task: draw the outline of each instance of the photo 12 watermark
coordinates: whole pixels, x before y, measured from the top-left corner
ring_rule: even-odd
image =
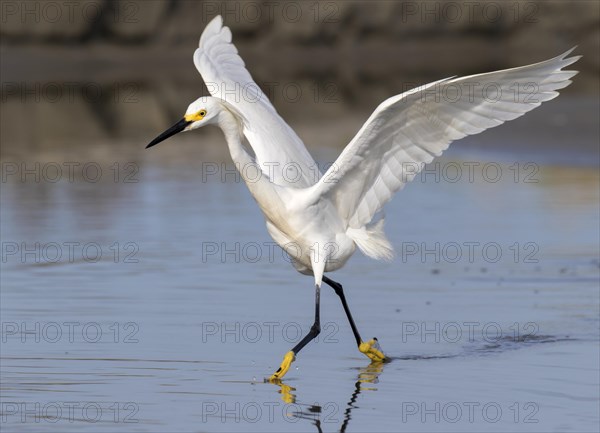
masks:
[[[311,410],[306,410],[306,405],[295,403],[283,403],[279,401],[264,401],[259,403],[254,401],[235,402],[211,401],[203,401],[201,405],[201,417],[203,424],[212,421],[216,421],[223,424],[228,423],[237,424],[248,423],[252,424],[261,423],[276,423],[282,421],[293,423],[307,419],[317,421],[321,424],[339,423],[341,414],[339,406],[336,402],[326,402],[321,404],[317,402],[310,406]]]
[[[1,85],[1,102],[18,101],[23,104],[30,103],[46,103],[55,104],[64,103],[71,104],[81,101],[91,104],[105,103],[122,104],[128,104],[139,103],[140,83],[136,82],[124,82],[102,83],[90,81],[72,81],[64,82],[60,81],[38,82],[12,81],[3,81]]]
[[[397,2],[391,15],[397,18],[401,24],[450,24],[457,23],[480,24],[496,24],[500,22],[523,23],[538,23],[539,5],[537,1],[468,1],[407,1]]]
[[[217,15],[221,15],[226,23],[271,24],[275,23],[296,24],[300,22],[310,22],[316,24],[332,24],[341,22],[342,11],[340,3],[332,1],[219,1],[206,1],[200,2],[201,16],[208,20]]]
[[[138,322],[127,322],[123,323],[115,322],[111,323],[68,321],[58,322],[54,321],[46,322],[2,321],[1,326],[1,338],[3,344],[12,343],[48,343],[52,344],[61,343],[117,343],[134,344],[139,342],[138,334],[140,328]]]
[[[128,241],[117,241],[110,243],[68,241],[58,242],[27,242],[5,241],[0,243],[2,263],[38,264],[77,263],[94,263],[107,262],[129,264],[137,264],[141,261],[138,256],[140,248],[136,242]]]
[[[480,262],[490,263],[507,262],[529,264],[538,264],[540,247],[536,242],[516,242],[507,245],[494,241],[483,242],[479,241],[450,241],[448,242],[401,242],[400,249],[400,260],[404,263],[414,262],[421,263],[467,263],[471,264]]]
[[[290,104],[303,102],[316,104],[320,103],[324,104],[341,103],[341,91],[337,83],[330,81],[305,81],[301,82],[292,80],[288,81],[265,81],[242,83],[225,81],[219,82],[206,80],[205,84],[210,94],[232,104],[248,103],[253,104],[264,103],[268,100],[273,103],[283,102]]]
[[[98,0],[92,1],[58,0],[59,1],[33,0],[5,0],[0,3],[0,23],[5,24],[19,24],[25,26],[30,26],[38,24],[66,25],[81,22],[89,24],[112,23],[135,24],[140,22],[140,2],[123,0],[107,2]]]
[[[33,424],[37,425],[46,424],[59,424],[63,423],[71,425],[76,422],[91,423],[138,423],[139,404],[132,402],[63,401],[38,402],[10,401],[3,400],[0,404],[0,416],[1,424]]]
[[[253,321],[245,322],[219,322],[210,321],[201,323],[201,339],[202,343],[218,343],[227,344],[250,343],[273,343],[282,341],[289,344],[297,344],[309,331],[311,326],[304,326],[296,322],[278,322],[274,321],[264,322]],[[339,331],[339,326],[337,322],[328,321],[321,324],[321,333],[312,341],[316,343],[329,344],[339,343],[337,336]]]
[[[514,323],[503,327],[499,322],[463,321],[450,321],[446,322],[434,321],[402,321],[400,325],[402,343],[419,342],[425,344],[436,343],[458,343],[462,344],[483,341],[487,343],[496,343],[507,340],[517,342],[528,341],[539,335],[539,326],[536,322]]]
[[[53,183],[64,182],[73,183],[77,182],[90,183],[98,183],[102,181],[127,184],[140,182],[138,177],[140,169],[138,164],[133,162],[123,162],[103,163],[88,161],[41,162],[37,161],[27,162],[5,161],[0,164],[0,177],[2,183],[14,182],[25,183]]]
[[[402,423],[445,424],[467,423],[472,424],[508,422],[516,424],[535,424],[540,422],[537,417],[539,410],[539,404],[534,402],[516,402],[504,403],[493,401],[402,401],[399,405]]]

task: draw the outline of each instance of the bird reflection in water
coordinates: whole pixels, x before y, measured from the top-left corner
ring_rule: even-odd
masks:
[[[279,387],[278,393],[281,394],[281,399],[287,404],[291,405],[289,415],[296,418],[310,420],[316,426],[318,433],[322,432],[321,424],[326,423],[337,422],[337,405],[334,409],[332,402],[322,407],[316,404],[303,404],[297,401],[296,388],[290,386],[280,381],[272,382]],[[341,426],[339,432],[345,432],[351,419],[353,409],[357,407],[355,404],[362,391],[377,391],[376,385],[379,381],[379,377],[387,363],[373,361],[367,366],[360,369],[355,383],[355,387],[346,405]]]

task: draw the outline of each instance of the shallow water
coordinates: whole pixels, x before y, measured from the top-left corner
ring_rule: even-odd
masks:
[[[363,338],[377,336],[392,362],[372,365],[358,352],[335,293],[324,287],[322,298],[322,335],[303,350],[281,386],[263,382],[312,323],[314,295],[311,280],[296,273],[267,235],[262,217],[244,185],[228,174],[225,181],[198,168],[202,155],[192,153],[187,161],[163,162],[160,151],[139,156],[132,172],[120,161],[118,182],[114,181],[111,162],[104,162],[101,182],[62,178],[57,182],[10,179],[2,185],[1,209],[2,229],[2,426],[12,431],[528,431],[597,431],[599,423],[599,260],[599,172],[593,167],[529,166],[509,154],[503,156],[500,178],[476,168],[472,182],[465,173],[455,182],[454,163],[465,169],[466,156],[452,154],[428,175],[416,179],[386,207],[386,230],[399,255],[393,263],[377,263],[357,254],[344,269],[331,276],[343,284]]]

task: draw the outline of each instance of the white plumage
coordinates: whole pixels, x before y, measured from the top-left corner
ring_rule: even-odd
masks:
[[[194,62],[212,96],[199,98],[188,107],[185,119],[192,119],[180,129],[191,130],[209,124],[216,124],[223,129],[234,161],[241,164],[257,164],[264,173],[260,181],[247,181],[248,187],[265,215],[268,230],[274,240],[292,256],[294,266],[302,273],[314,275],[316,284],[320,285],[323,273],[339,269],[358,248],[367,256],[377,259],[391,259],[394,250],[383,232],[383,220],[376,217],[388,201],[428,163],[447,149],[452,141],[474,134],[516,118],[558,95],[557,91],[569,85],[576,71],[561,70],[578,60],[581,56],[567,57],[572,49],[555,58],[523,67],[456,78],[443,79],[392,97],[380,104],[325,174],[321,174],[302,141],[280,116],[250,74],[232,42],[231,30],[223,25],[222,17],[216,17],[206,26],[194,55]],[[300,171],[290,179],[283,171],[291,164]]]
[[[199,47],[194,54],[194,62],[212,96],[225,101],[238,110],[244,117],[244,134],[251,145],[256,157],[256,161],[263,169],[264,173],[274,175],[272,181],[278,184],[299,187],[312,185],[319,176],[316,164],[301,140],[293,130],[279,115],[265,94],[253,80],[236,48],[232,43],[232,34],[228,27],[223,26],[222,19],[219,15],[207,25],[200,39]],[[281,168],[290,163],[297,164],[301,169],[301,177],[283,176]]]
[[[150,147],[179,132],[213,124],[223,130],[233,161],[244,169],[249,164],[258,165],[264,176],[248,179],[246,170],[242,169],[241,174],[264,215],[270,236],[291,256],[293,264],[299,272],[315,277],[315,321],[309,333],[285,356],[280,368],[269,379],[277,382],[285,375],[298,352],[320,332],[320,287],[323,281],[333,288],[340,298],[360,351],[374,361],[383,363],[387,358],[375,338],[364,343],[353,320],[340,284],[323,275],[342,267],[358,247],[367,256],[377,259],[390,259],[394,251],[383,230],[384,220],[376,217],[385,204],[428,163],[447,149],[452,141],[474,134],[516,118],[558,95],[557,90],[566,87],[577,72],[561,70],[578,60],[580,56],[566,57],[572,50],[550,60],[522,67],[458,78],[443,79],[387,99],[373,113],[327,172],[322,176],[302,141],[278,114],[268,99],[251,77],[231,40],[231,31],[223,25],[221,17],[216,17],[206,27],[194,56],[194,62],[205,81],[211,97],[202,97],[190,104],[183,119],[152,141]],[[292,178],[285,171],[290,165],[298,171]]]
[[[423,166],[442,154],[452,141],[478,133],[519,117],[558,95],[557,90],[568,86],[576,72],[560,70],[577,61],[581,56],[566,58],[574,48],[561,55],[546,61],[522,67],[458,78],[449,78],[425,85],[388,99],[377,108],[319,183],[314,186],[313,195],[333,200],[342,218],[348,220],[350,228],[360,228],[370,223],[374,216],[392,198],[393,194],[414,178]],[[370,253],[368,244],[361,248],[367,255],[378,257]]]

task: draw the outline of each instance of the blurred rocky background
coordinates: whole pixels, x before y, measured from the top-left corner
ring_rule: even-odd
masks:
[[[452,75],[470,74],[523,65],[553,57],[578,44],[576,53],[585,56],[575,66],[581,72],[561,97],[568,106],[568,114],[556,114],[551,120],[559,124],[586,118],[585,128],[597,128],[600,63],[600,2],[594,1],[321,1],[266,1],[144,0],[136,1],[83,0],[77,1],[4,1],[0,2],[1,142],[3,159],[66,149],[103,143],[115,146],[135,144],[136,148],[180,118],[189,103],[206,91],[191,59],[204,26],[219,13],[233,32],[234,42],[258,84],[266,91],[282,115],[295,127],[309,126],[300,134],[310,146],[345,144],[380,101],[417,85]],[[348,132],[338,133],[334,121],[353,122]],[[598,132],[590,130],[588,136],[595,140]]]

